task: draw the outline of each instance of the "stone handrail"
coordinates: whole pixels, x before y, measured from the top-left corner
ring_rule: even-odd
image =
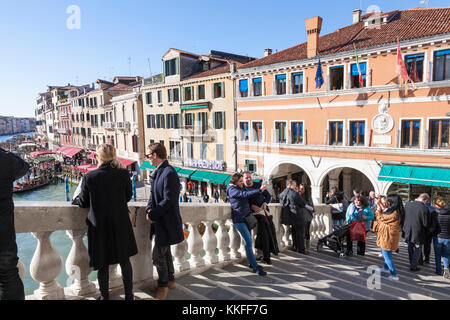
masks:
[[[15,202],[15,223],[16,233],[32,233],[37,240],[37,247],[29,267],[31,277],[41,285],[34,293],[33,299],[55,300],[99,295],[96,285],[87,278],[93,269],[89,265],[88,251],[83,242],[83,238],[87,231],[86,218],[88,209],[82,209],[65,202]],[[187,239],[171,248],[177,277],[190,272],[197,272],[218,264],[227,264],[245,257],[245,250],[239,234],[231,222],[231,209],[229,204],[221,203],[180,203],[180,209],[183,221],[189,226]],[[145,202],[129,202],[129,209],[139,253],[130,259],[133,267],[133,280],[137,288],[147,286],[154,282],[153,264],[151,260],[152,242],[149,237],[149,224],[145,217]],[[65,230],[73,245],[66,260],[65,271],[73,283],[65,289],[55,280],[62,270],[62,258],[50,241],[51,234],[58,230]],[[330,207],[326,205],[317,205],[310,231],[312,243],[332,231]],[[291,245],[290,228],[280,223],[281,209],[280,204],[270,204],[270,211],[273,216],[280,251]],[[118,265],[110,266],[110,290],[122,286],[122,281]],[[18,265],[22,279],[26,271],[23,264],[20,260]],[[204,226],[203,236],[200,234],[198,226],[202,222]]]

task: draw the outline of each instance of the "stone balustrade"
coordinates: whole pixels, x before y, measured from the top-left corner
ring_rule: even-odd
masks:
[[[40,284],[32,298],[45,300],[68,299],[99,295],[98,286],[87,278],[93,269],[89,266],[88,251],[83,241],[87,228],[85,221],[88,209],[82,209],[63,202],[16,202],[15,207],[15,221],[16,233],[32,233],[37,240],[37,246],[29,268],[30,276]],[[190,272],[198,272],[203,269],[219,264],[227,264],[245,257],[245,250],[240,236],[231,220],[231,209],[229,204],[180,203],[182,220],[189,226],[185,241],[171,247],[177,277]],[[139,253],[131,259],[135,288],[144,287],[153,284],[157,276],[151,260],[152,242],[149,237],[149,224],[145,218],[144,210],[146,203],[130,202],[129,209]],[[70,279],[70,286],[63,287],[55,280],[63,269],[62,258],[50,241],[51,234],[58,230],[65,230],[73,245],[66,260],[65,271]],[[310,230],[312,243],[330,232],[332,228],[331,217],[329,206],[317,204]],[[280,223],[281,209],[280,204],[270,204],[270,211],[273,216],[280,251],[292,244],[290,236],[290,228]],[[118,264],[110,267],[110,289],[123,286]],[[26,271],[24,265],[20,260],[18,266],[22,279]],[[202,223],[204,227],[201,235],[198,227]]]

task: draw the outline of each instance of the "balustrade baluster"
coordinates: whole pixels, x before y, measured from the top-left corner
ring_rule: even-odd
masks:
[[[123,282],[121,274],[120,266],[117,264],[113,265],[110,265],[109,268],[109,290],[117,288],[123,285]]]
[[[230,255],[227,251],[230,245],[230,237],[225,224],[226,220],[217,220],[216,222],[219,226],[217,232],[216,230],[216,234],[218,242],[219,256],[220,261],[229,261],[230,259]]]
[[[313,215],[310,227],[310,240],[312,241],[316,241],[318,237],[318,216],[320,216],[316,213],[313,213]]]
[[[233,223],[231,223],[230,232],[231,246],[230,244],[231,251],[231,255],[232,259],[237,259],[242,257],[242,253],[238,250],[241,248],[241,239],[240,235],[235,227]]]
[[[57,283],[56,278],[62,270],[62,258],[51,243],[50,238],[52,231],[47,231],[45,232],[34,232],[32,233],[38,242],[36,250],[31,261],[30,270],[31,277],[36,281],[40,283],[39,289],[35,290],[34,293],[36,299],[45,300],[61,300],[65,299],[64,289]]]
[[[188,243],[188,251],[191,255],[190,262],[191,267],[196,268],[201,267],[205,265],[205,261],[200,255],[202,251],[203,247],[203,242],[198,230],[198,225],[199,221],[196,221],[188,223],[190,224],[189,229],[190,233],[187,241]]]
[[[205,256],[205,260],[207,264],[216,264],[218,261],[218,257],[215,252],[215,251],[217,247],[217,238],[212,228],[213,221],[204,221],[205,227],[205,232],[202,239],[203,241],[203,247],[205,251],[206,255]]]
[[[171,250],[172,254],[174,257],[174,267],[176,272],[180,272],[185,271],[190,269],[190,265],[188,261],[186,259],[186,254],[188,251],[188,244],[185,238],[182,242],[175,245],[171,246]]]
[[[20,279],[21,277],[22,283],[24,280],[24,278],[26,274],[26,269],[24,264],[19,258],[17,265],[18,270],[19,274]]]
[[[76,296],[83,296],[98,292],[95,286],[88,278],[89,274],[93,271],[89,264],[89,258],[88,251],[83,242],[84,230],[67,230],[67,234],[73,242],[72,247],[67,258],[65,267],[67,275],[69,276],[66,286],[67,286],[66,291]]]

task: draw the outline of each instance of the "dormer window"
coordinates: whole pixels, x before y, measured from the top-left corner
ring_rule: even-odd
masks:
[[[178,58],[176,58],[169,60],[165,61],[164,67],[165,76],[170,76],[178,74]]]
[[[202,71],[206,71],[210,70],[210,62],[208,61],[202,61]]]

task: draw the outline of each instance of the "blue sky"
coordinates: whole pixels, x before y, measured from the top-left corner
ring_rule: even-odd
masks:
[[[138,0],[119,1],[89,0],[22,0],[2,2],[0,12],[0,38],[2,42],[0,53],[0,115],[34,116],[35,99],[38,93],[45,91],[47,85],[85,84],[94,82],[99,78],[109,80],[116,75],[133,75],[148,76],[162,71],[161,57],[171,47],[205,55],[212,49],[261,58],[265,48],[281,50],[306,41],[305,19],[319,15],[324,19],[321,35],[352,23],[352,10],[360,7],[361,0],[334,1],[279,0],[275,1],[259,0],[174,0],[170,1]],[[370,5],[377,5],[384,11],[427,6],[418,0],[363,0],[362,5],[364,13]],[[69,30],[66,24],[71,14],[65,13],[70,5],[76,5],[81,9],[80,29]],[[448,0],[429,0],[429,7],[448,6]]]

